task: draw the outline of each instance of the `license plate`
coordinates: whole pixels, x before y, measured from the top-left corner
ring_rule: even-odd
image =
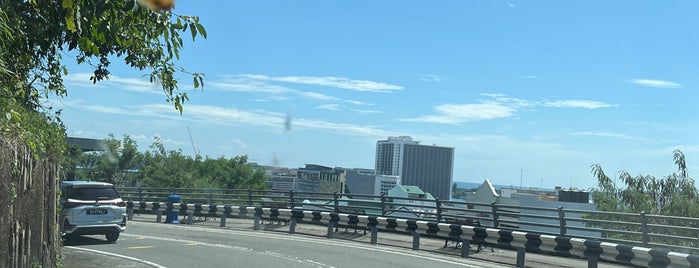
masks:
[[[107,210],[105,209],[88,209],[86,213],[89,215],[98,215],[107,214]]]

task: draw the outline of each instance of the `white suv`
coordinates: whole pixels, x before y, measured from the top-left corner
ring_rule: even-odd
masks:
[[[60,184],[61,194],[60,202],[61,212],[60,216],[61,232],[62,236],[67,237],[73,235],[85,235],[104,234],[107,240],[112,242],[117,240],[121,232],[126,230],[126,205],[113,185],[108,183],[98,182],[76,181],[65,181]]]

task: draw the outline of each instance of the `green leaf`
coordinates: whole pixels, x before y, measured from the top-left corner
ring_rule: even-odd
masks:
[[[197,34],[197,28],[195,26],[191,26],[190,29],[193,42],[194,41]]]
[[[195,76],[193,80],[195,90],[197,88],[199,88],[199,82],[196,76]]]
[[[128,0],[126,6],[125,5],[125,10],[129,10],[133,11],[135,8],[136,0]]]
[[[65,20],[67,29],[71,32],[76,32],[75,19],[75,12],[73,4],[73,0],[63,0],[62,3],[62,7],[67,11],[65,16]]]
[[[202,24],[196,23],[195,25],[197,29],[201,35],[202,36],[205,38],[207,38],[207,34],[205,29]]]

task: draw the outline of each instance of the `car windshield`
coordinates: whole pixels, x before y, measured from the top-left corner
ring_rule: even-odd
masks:
[[[81,187],[79,188],[74,188],[69,192],[68,198],[74,199],[85,200],[103,200],[119,198],[118,192],[114,188],[96,187]]]

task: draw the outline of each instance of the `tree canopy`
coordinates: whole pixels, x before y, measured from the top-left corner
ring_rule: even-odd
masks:
[[[181,150],[166,150],[160,139],[156,138],[148,151],[139,152],[137,143],[128,136],[124,136],[122,140],[118,140],[111,134],[105,141],[105,150],[100,152],[80,153],[73,154],[72,159],[75,166],[74,179],[81,180],[103,181],[123,186],[129,186],[191,188],[189,187],[204,188],[244,189],[250,188],[255,189],[266,188],[264,169],[255,168],[247,162],[247,156],[239,156],[228,159],[227,158],[191,157],[184,155]]]
[[[175,109],[182,111],[182,103],[188,100],[186,93],[178,91],[176,72],[185,70],[175,64],[179,57],[179,53],[183,45],[181,34],[189,31],[193,40],[199,35],[206,37],[206,32],[198,17],[175,14],[169,11],[155,11],[142,5],[136,0],[107,1],[103,0],[0,0],[0,93],[3,98],[11,98],[25,106],[35,109],[41,107],[41,97],[47,97],[52,94],[63,97],[67,92],[63,82],[63,76],[69,72],[62,60],[64,55],[74,55],[77,64],[86,63],[92,67],[93,73],[90,80],[96,83],[109,77],[109,68],[114,58],[121,58],[129,66],[137,69],[150,71],[150,81],[159,83],[162,87],[166,100],[173,103]],[[194,87],[197,88],[203,85],[202,75],[198,73],[190,73],[194,79]]]
[[[648,175],[641,175],[633,176],[627,171],[619,171],[618,180],[623,183],[623,187],[618,186],[616,181],[606,175],[600,164],[593,165],[591,170],[598,182],[598,187],[592,190],[592,197],[599,210],[621,212],[632,212],[636,213],[645,212],[651,214],[692,217],[699,217],[699,197],[694,179],[689,177],[684,153],[679,150],[674,150],[673,160],[678,169],[673,173],[662,178],[658,178]]]

